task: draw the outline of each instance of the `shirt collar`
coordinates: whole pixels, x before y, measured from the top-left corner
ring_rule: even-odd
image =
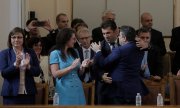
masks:
[[[84,53],[85,50],[89,50],[90,52],[90,47],[87,49],[83,47],[82,48]]]

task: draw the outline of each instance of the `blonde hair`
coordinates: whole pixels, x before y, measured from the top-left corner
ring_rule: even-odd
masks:
[[[81,27],[81,29],[80,27],[76,33],[78,39],[79,37],[79,35],[83,33],[88,33],[90,36],[91,38],[91,33],[87,27]]]

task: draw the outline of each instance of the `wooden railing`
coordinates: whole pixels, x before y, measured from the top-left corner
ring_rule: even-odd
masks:
[[[48,105],[43,105],[45,106],[0,106],[0,108],[137,108],[136,106],[54,106],[50,105],[52,106]],[[141,106],[139,107],[138,105],[138,108],[158,108],[162,108],[162,107],[152,106]],[[180,108],[180,106],[163,106],[163,107],[164,108]]]

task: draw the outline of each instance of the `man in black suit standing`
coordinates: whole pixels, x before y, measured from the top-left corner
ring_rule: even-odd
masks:
[[[54,30],[54,29],[49,30],[49,34],[48,34],[46,39],[48,40],[48,43],[46,43],[47,51],[49,51],[51,47],[55,45],[56,41],[56,37],[59,32],[64,28],[68,28],[70,26],[68,24],[69,20],[66,14],[65,13],[61,13],[57,15],[56,18],[56,23],[58,28]]]
[[[145,28],[149,29],[151,34],[151,38],[149,46],[149,49],[153,49],[157,51],[159,51],[161,56],[164,56],[166,53],[165,43],[162,35],[162,32],[159,31],[152,28],[153,24],[153,19],[151,14],[147,12],[146,12],[142,14],[141,17],[141,23],[143,28]],[[138,29],[137,32],[138,34]]]
[[[172,31],[172,35],[170,43],[170,45],[169,45],[171,50],[174,51],[176,51],[175,56],[173,60],[172,73],[176,75],[176,74],[179,75],[180,75],[180,25],[179,27],[173,28]]]
[[[103,56],[104,57],[105,57],[110,54],[112,50],[114,47],[118,47],[119,45],[118,38],[119,32],[119,30],[116,24],[113,20],[108,20],[104,21],[101,25],[101,28],[100,28],[104,38],[106,38],[102,41],[101,42],[101,49]],[[107,86],[112,82],[112,78],[109,75],[108,71],[105,71],[103,67],[102,69],[99,65],[98,61],[95,59],[94,62],[94,68],[96,72],[96,97],[97,95],[96,100],[96,104],[108,104],[105,102],[107,102],[104,97],[104,94],[107,90]],[[113,69],[113,64],[112,67]]]
[[[94,28],[92,31],[92,34],[93,42],[99,43],[97,42],[104,40],[104,38],[102,32],[101,27],[96,27],[98,28]],[[102,15],[102,22],[103,22],[107,20],[111,20],[115,21],[115,16],[116,16],[114,12],[115,11],[109,10],[105,10]]]

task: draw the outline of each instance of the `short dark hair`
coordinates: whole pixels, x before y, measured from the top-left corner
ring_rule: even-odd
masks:
[[[135,29],[133,27],[124,25],[125,26],[121,26],[120,28],[120,32],[122,32],[124,36],[125,36],[128,41],[135,41],[136,33]]]
[[[60,16],[68,16],[64,13],[61,13],[57,15],[56,18],[56,24],[58,24],[60,22],[59,19]]]
[[[16,28],[13,28],[10,32],[8,36],[8,43],[7,44],[9,48],[12,48],[11,37],[12,36],[17,33],[21,33],[23,36],[23,48],[26,48],[26,41],[24,31],[23,29],[19,27],[14,27]]]
[[[27,43],[27,47],[29,48],[33,48],[33,45],[38,44],[36,43],[41,42],[41,46],[42,45],[42,41],[40,37],[33,37],[29,39]]]
[[[149,32],[150,34],[150,30],[147,28],[143,27],[138,30],[138,35],[141,33],[148,33]]]
[[[115,31],[117,29],[117,25],[116,25],[115,21],[111,20],[107,20],[107,21],[102,22],[101,27],[103,29],[109,28],[109,26],[111,30]]]
[[[26,26],[30,25],[28,24],[30,23],[35,20],[35,21],[39,21],[38,20],[37,18],[30,18],[32,19],[28,19],[26,22]]]
[[[81,23],[85,23],[82,19],[78,18],[76,18],[72,20],[71,24],[71,28],[74,28],[77,24]]]

